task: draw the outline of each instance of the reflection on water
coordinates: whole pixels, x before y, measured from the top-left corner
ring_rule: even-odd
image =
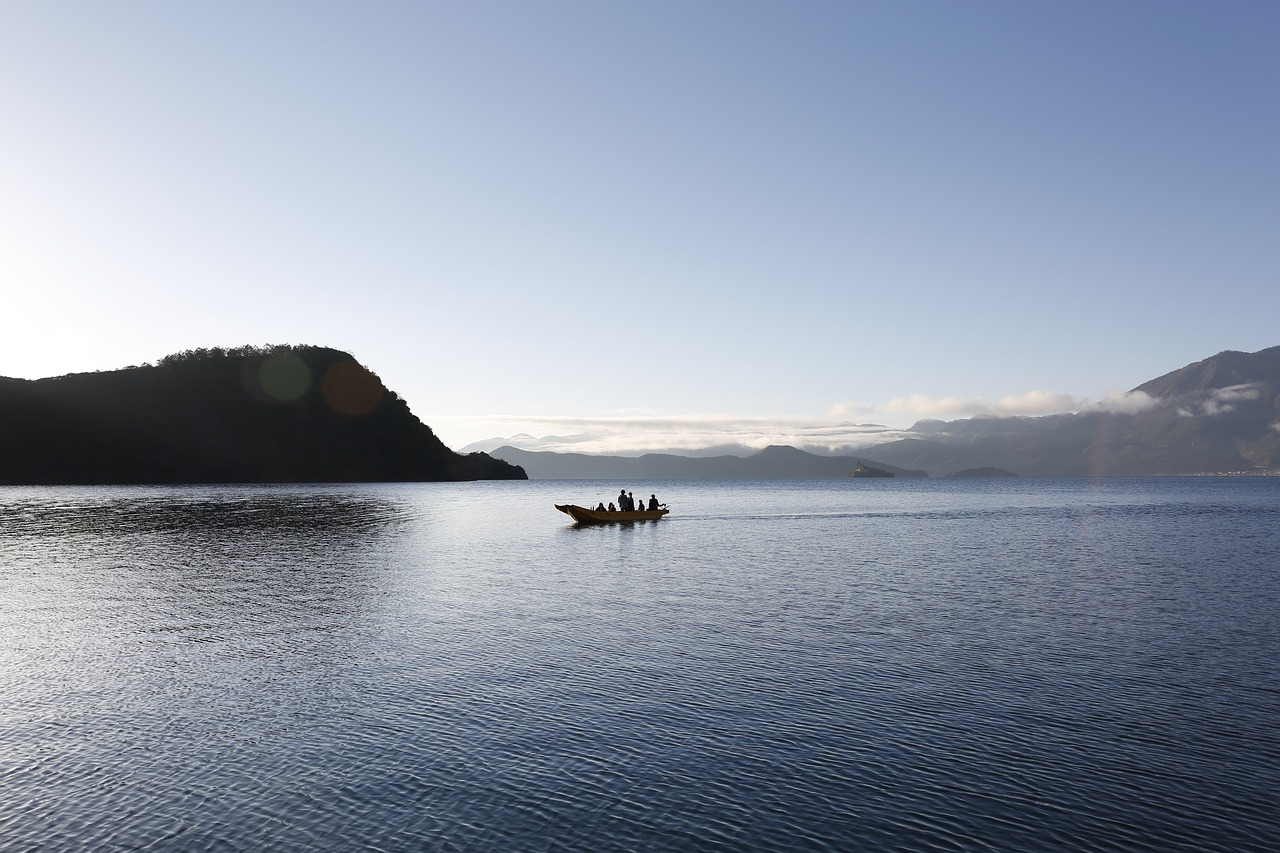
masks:
[[[0,489],[0,847],[8,849],[551,849],[1275,849],[1280,771],[1279,482],[1108,481],[658,484],[674,513],[656,524],[577,529],[551,505],[590,497],[602,484],[525,483],[368,486]]]
[[[395,522],[405,507],[372,493],[335,494],[320,487],[257,486],[253,487],[217,487],[10,488],[0,491],[0,524],[9,533],[60,538],[82,534],[128,535],[176,532],[195,537],[234,532],[292,534],[326,537],[336,534],[374,533],[381,527]]]

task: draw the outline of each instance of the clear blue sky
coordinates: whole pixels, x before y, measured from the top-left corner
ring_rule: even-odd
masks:
[[[378,374],[454,448],[493,434],[589,431],[599,418],[623,434],[734,422],[820,426],[844,420],[906,426],[918,418],[1003,410],[1039,414],[1086,403],[1225,349],[1254,351],[1280,342],[1280,2],[1265,2],[572,2],[62,2],[0,3],[0,375],[31,378],[137,364],[197,346],[292,342],[343,347]]]

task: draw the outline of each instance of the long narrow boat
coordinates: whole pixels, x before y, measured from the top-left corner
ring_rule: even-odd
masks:
[[[654,520],[659,519],[668,513],[669,509],[625,511],[599,511],[575,505],[555,505],[557,509],[571,516],[576,522],[584,524],[602,524]]]

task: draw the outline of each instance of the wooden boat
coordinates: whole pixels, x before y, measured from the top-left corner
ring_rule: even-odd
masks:
[[[567,514],[577,522],[583,524],[600,524],[656,520],[661,518],[668,513],[669,509],[624,511],[599,511],[575,505],[555,505],[558,510]]]

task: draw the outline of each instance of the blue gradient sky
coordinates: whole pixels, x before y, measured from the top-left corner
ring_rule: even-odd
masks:
[[[1280,342],[1280,4],[1272,2],[871,2],[66,3],[0,4],[0,375],[31,378],[138,364],[188,347],[288,342],[343,347],[381,376],[452,447],[493,435],[610,429],[619,445],[675,445],[713,442],[718,424],[752,424],[763,436],[851,421],[906,426],[918,418],[995,411],[1040,414],[1082,406],[1224,349],[1254,351]]]

